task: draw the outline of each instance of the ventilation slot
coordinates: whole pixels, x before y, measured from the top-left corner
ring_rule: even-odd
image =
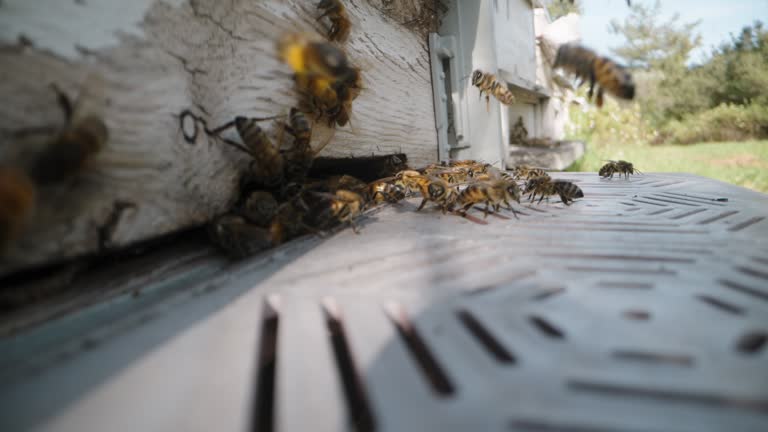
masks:
[[[736,267],[736,269],[744,274],[754,277],[766,280],[768,280],[768,272],[761,271],[757,270],[747,267]]]
[[[743,222],[735,225],[729,228],[728,230],[733,232],[741,230],[761,221],[765,219],[765,217],[754,217]]]
[[[453,394],[455,390],[453,385],[441,366],[434,357],[418,332],[411,322],[404,308],[398,303],[393,302],[386,305],[385,309],[396,327],[401,338],[402,338],[411,354],[435,392],[439,395],[446,396]]]
[[[724,301],[708,295],[697,295],[696,297],[703,302],[714,307],[726,312],[737,315],[742,315],[744,312],[743,308]]]
[[[659,353],[625,350],[615,350],[612,355],[619,360],[648,363],[667,364],[683,366],[691,366],[693,363],[693,358],[686,355],[664,354]]]
[[[624,317],[628,319],[640,321],[650,320],[650,313],[643,310],[631,309],[623,312]]]
[[[703,225],[718,221],[738,213],[738,211],[728,211],[707,219],[702,220],[697,224]]]
[[[252,425],[254,432],[272,432],[274,428],[274,395],[279,319],[279,301],[277,297],[269,297],[265,303],[262,321],[260,343],[258,355],[256,392],[254,400]]]
[[[638,282],[611,281],[600,281],[597,285],[603,288],[609,288],[632,289],[652,289],[654,285],[652,283]]]
[[[567,387],[574,391],[597,394],[614,397],[631,397],[691,403],[705,405],[763,412],[768,412],[768,400],[760,399],[751,399],[711,393],[679,391],[668,389],[661,389],[627,385],[576,380],[568,380]]]
[[[348,410],[354,429],[359,432],[369,432],[375,430],[375,424],[364,383],[354,361],[344,328],[340,309],[333,299],[324,299],[322,303],[336,362],[338,367],[340,377],[348,405]]]
[[[543,334],[548,337],[555,339],[564,339],[564,333],[557,327],[551,323],[547,320],[537,315],[533,315],[528,318],[533,325],[533,326],[539,330]]]
[[[708,209],[701,208],[689,211],[670,217],[670,219],[674,220],[678,220],[686,217],[701,213],[707,210]]]
[[[723,286],[732,290],[736,291],[752,296],[761,300],[768,301],[768,293],[762,291],[755,288],[749,287],[729,280],[721,279],[717,281]]]
[[[752,331],[744,335],[737,341],[736,348],[739,351],[746,354],[757,354],[763,349],[768,341],[768,332],[762,331]]]
[[[467,329],[486,349],[499,363],[512,364],[517,363],[515,358],[468,310],[461,310],[457,312],[458,318]]]
[[[550,288],[546,289],[541,292],[534,295],[531,299],[535,301],[541,301],[561,294],[565,292],[565,288],[561,287],[554,288]]]
[[[552,422],[548,420],[517,419],[510,422],[510,430],[521,432],[637,432],[637,429],[627,429],[608,426],[601,426],[590,424],[568,424]]]

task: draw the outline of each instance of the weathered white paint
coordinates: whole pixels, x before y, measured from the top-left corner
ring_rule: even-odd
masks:
[[[442,19],[439,34],[444,35],[456,35],[461,53],[459,69],[462,73],[461,87],[459,91],[461,108],[467,112],[468,123],[465,135],[469,148],[452,151],[450,156],[455,159],[473,159],[486,161],[501,166],[506,157],[506,147],[501,134],[501,115],[498,101],[492,98],[487,108],[485,98],[479,98],[479,90],[471,84],[471,72],[477,69],[493,73],[497,73],[496,44],[494,34],[493,5],[491,0],[483,0],[475,2],[453,0],[448,3],[448,13]]]
[[[72,60],[79,59],[79,47],[89,50],[95,50],[119,45],[121,36],[144,36],[140,25],[155,0],[134,0],[126,1],[104,0],[74,0],[70,1],[52,0],[4,0],[0,5],[0,40],[11,41],[22,35],[32,42],[36,46]],[[186,0],[163,0],[170,5],[179,6]]]
[[[498,45],[497,49],[498,69],[503,72],[505,78],[509,83],[528,88],[532,88],[535,82],[536,74],[535,43],[534,34],[533,11],[530,1],[524,0],[496,0],[494,10],[495,38]]]
[[[0,130],[7,132],[33,126],[62,126],[62,115],[47,84],[55,83],[74,98],[91,73],[104,79],[107,102],[103,115],[111,133],[107,147],[76,180],[41,191],[38,209],[26,232],[0,265],[0,275],[19,269],[123,245],[203,223],[228,209],[235,197],[239,174],[247,164],[247,157],[202,135],[191,145],[184,142],[176,115],[187,108],[203,116],[210,125],[222,124],[237,115],[266,116],[284,112],[296,103],[289,70],[275,58],[275,39],[286,31],[325,32],[325,27],[316,22],[316,0],[290,1],[209,0],[124,2],[116,0],[87,0],[85,4],[13,1],[0,5],[0,94],[5,102],[0,107]],[[436,160],[437,152],[426,40],[365,2],[346,2],[353,26],[345,48],[353,62],[362,68],[365,88],[353,105],[352,127],[339,129],[322,155],[341,156],[405,152],[415,166]],[[41,146],[49,136],[36,136],[24,141],[1,134],[0,163],[19,163],[24,155]],[[100,246],[99,233],[111,218],[115,227]],[[113,211],[120,202],[134,204],[121,212]],[[329,130],[318,125],[316,136],[328,136]],[[16,44],[21,35],[34,45]]]

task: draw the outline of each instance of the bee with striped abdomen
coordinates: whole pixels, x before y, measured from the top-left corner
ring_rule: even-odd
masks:
[[[435,202],[441,209],[444,215],[448,211],[452,211],[454,202],[459,194],[455,187],[443,179],[436,177],[419,176],[414,180],[420,191],[423,199],[417,211],[423,209],[426,203],[430,201]]]
[[[485,73],[478,69],[473,72],[472,77],[472,84],[479,88],[481,98],[485,92],[487,110],[489,110],[489,100],[491,95],[495,97],[501,103],[505,105],[510,105],[515,102],[515,97],[507,87],[506,84],[498,81],[495,75],[489,73]]]
[[[341,223],[346,223],[350,225],[355,233],[359,233],[354,221],[361,214],[366,204],[364,198],[360,194],[344,189],[338,189],[332,194],[321,192],[311,192],[320,200],[313,204],[308,221],[309,225],[318,229],[328,229]]]
[[[597,86],[596,105],[600,108],[603,104],[603,94],[605,90],[616,97],[629,100],[633,99],[635,94],[635,85],[631,75],[627,69],[608,58],[600,56],[590,49],[578,44],[571,43],[560,45],[553,67],[559,67],[573,74],[582,82],[589,80],[588,98],[591,99],[594,93],[595,86]]]
[[[459,195],[457,199],[458,205],[462,207],[465,214],[473,205],[485,203],[484,213],[484,217],[487,217],[491,206],[495,212],[498,212],[502,203],[505,204],[506,208],[512,210],[513,214],[517,217],[516,213],[512,207],[510,201],[520,202],[520,191],[516,183],[500,179],[481,181],[468,185]]]
[[[250,155],[252,159],[248,176],[250,180],[269,189],[276,189],[284,180],[284,159],[279,149],[280,143],[275,145],[265,132],[258,124],[259,119],[239,116],[234,119],[235,128],[242,140],[243,145],[228,141],[227,142]]]
[[[614,174],[618,173],[620,176],[623,175],[628,179],[629,175],[636,174],[643,174],[635,168],[632,163],[626,161],[620,160],[616,161],[610,160],[606,164],[601,167],[599,171],[599,177],[605,177],[612,178]]]
[[[549,177],[548,173],[544,169],[540,168],[536,168],[525,165],[521,165],[516,167],[512,169],[512,175],[515,180],[529,180],[536,177]]]
[[[527,183],[523,194],[529,194],[530,201],[534,201],[536,196],[540,196],[539,203],[545,198],[557,194],[561,199],[564,204],[569,205],[574,199],[584,197],[583,192],[578,186],[571,182],[563,180],[554,180],[547,176],[545,176],[531,178]]]
[[[327,16],[331,24],[328,33],[328,39],[332,41],[344,42],[347,38],[350,32],[351,24],[344,6],[340,0],[321,0],[318,4],[317,8],[324,11],[318,18],[318,21]]]

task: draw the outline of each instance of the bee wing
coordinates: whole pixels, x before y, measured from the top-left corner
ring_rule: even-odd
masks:
[[[335,128],[329,128],[325,127],[323,128],[315,127],[315,123],[312,130],[313,134],[312,138],[314,140],[319,137],[320,143],[321,144],[313,146],[313,156],[317,157],[320,152],[327,146],[335,135]]]
[[[92,115],[100,116],[105,110],[107,104],[106,89],[106,83],[103,76],[93,71],[87,75],[80,87],[80,89],[72,107],[72,121],[75,122],[87,116]]]

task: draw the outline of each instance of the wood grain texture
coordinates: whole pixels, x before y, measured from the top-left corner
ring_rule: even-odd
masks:
[[[200,134],[192,145],[185,142],[179,127],[178,113],[187,108],[200,115],[211,125],[222,124],[237,115],[266,116],[283,113],[297,102],[289,70],[275,56],[275,39],[285,32],[296,31],[326,34],[325,24],[316,22],[316,1],[284,1],[206,0],[138,2],[133,8],[143,8],[140,21],[108,25],[127,9],[117,0],[101,0],[93,2],[64,4],[42,2],[21,7],[19,1],[3,2],[0,12],[0,94],[5,102],[0,107],[0,163],[23,164],[50,138],[51,132],[17,136],[21,128],[60,128],[65,121],[49,84],[54,83],[75,99],[90,75],[103,81],[104,97],[98,101],[111,135],[107,146],[73,181],[41,190],[37,211],[22,237],[0,264],[0,276],[19,269],[122,246],[202,223],[225,211],[234,201],[239,175],[249,162],[242,154]],[[353,105],[351,127],[339,128],[322,154],[326,156],[355,156],[404,152],[414,166],[437,160],[437,147],[426,40],[367,1],[345,1],[352,23],[350,38],[344,45],[352,62],[363,70],[364,89]],[[98,23],[101,34],[110,30],[112,37],[100,44],[77,35],[91,23]],[[316,126],[316,141],[333,133],[323,126]]]

